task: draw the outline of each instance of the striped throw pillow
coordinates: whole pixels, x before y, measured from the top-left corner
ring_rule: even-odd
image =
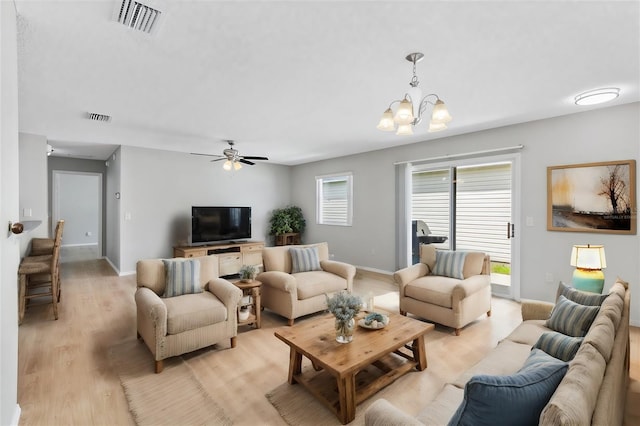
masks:
[[[546,326],[553,330],[566,335],[574,337],[584,337],[588,331],[599,310],[599,306],[587,306],[579,304],[567,299],[565,296],[560,295],[556,304],[553,309],[550,318],[546,321]]]
[[[540,349],[553,357],[567,362],[573,359],[584,339],[583,337],[572,337],[556,332],[547,332],[542,334],[533,347]]]
[[[466,256],[466,252],[457,251],[436,250],[436,262],[431,275],[443,276],[460,279],[464,279],[463,269]]]
[[[317,247],[309,247],[305,248],[290,248],[289,250],[292,262],[292,273],[306,272],[311,271],[317,271],[322,270],[320,264],[318,251]]]
[[[582,305],[593,306],[600,306],[602,303],[608,296],[607,294],[602,294],[590,293],[578,290],[567,285],[560,281],[558,291],[558,295],[563,295],[568,299],[572,301]]]
[[[190,294],[201,293],[203,290],[200,284],[200,261],[193,259],[165,259],[164,262],[166,272],[165,279],[165,292],[163,297],[173,297],[185,294]]]

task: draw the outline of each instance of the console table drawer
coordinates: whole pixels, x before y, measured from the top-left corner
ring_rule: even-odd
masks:
[[[243,264],[242,257],[239,253],[235,254],[221,254],[217,255],[219,259],[219,276],[222,276],[236,274],[238,273]]]

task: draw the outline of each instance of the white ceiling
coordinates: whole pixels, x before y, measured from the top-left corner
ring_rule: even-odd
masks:
[[[227,146],[223,139],[235,139],[241,155],[266,155],[275,163],[292,165],[588,110],[573,104],[574,95],[593,88],[619,86],[620,97],[602,107],[640,101],[640,2],[510,1],[429,2],[407,1],[146,1],[163,12],[157,33],[149,35],[127,28],[113,19],[116,1],[16,1],[19,20],[19,59],[20,131],[46,135],[57,154],[105,160],[119,144],[178,151],[219,154]],[[436,93],[445,101],[454,119],[446,131],[430,134],[424,121],[410,138],[375,129],[380,116],[392,100],[401,98],[408,88],[412,65],[403,58],[415,50],[426,54],[416,70],[424,93]],[[92,122],[85,117],[89,111],[113,116],[111,123]]]

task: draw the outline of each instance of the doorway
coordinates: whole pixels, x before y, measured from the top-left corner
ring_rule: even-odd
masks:
[[[54,227],[58,220],[65,219],[65,224],[63,240],[61,250],[61,257],[63,261],[78,260],[88,260],[102,257],[102,175],[98,173],[54,170],[52,174],[53,179],[52,192],[52,226]]]
[[[411,218],[412,234],[417,230],[428,236],[426,240],[437,248],[453,250],[484,251],[491,256],[491,274],[492,290],[494,294],[515,299],[519,299],[519,288],[517,255],[518,249],[514,217],[517,209],[517,159],[513,157],[494,157],[483,159],[475,159],[436,164],[416,165],[412,167],[410,175],[412,191],[408,191]]]

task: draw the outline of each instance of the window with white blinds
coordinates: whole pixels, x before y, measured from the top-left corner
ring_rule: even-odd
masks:
[[[455,245],[457,250],[477,250],[489,253],[492,261],[511,263],[510,241],[506,236],[506,226],[511,220],[511,163],[499,163],[455,168],[456,178],[455,185],[451,185],[451,169],[416,171],[412,172],[412,220],[424,220],[433,235],[450,237],[448,241],[436,247],[448,248],[452,237],[450,233],[450,219],[455,216]],[[455,215],[451,211],[451,189],[455,189]]]
[[[352,173],[341,173],[343,174],[329,175],[316,177],[317,201],[317,223],[327,225],[352,226]]]

